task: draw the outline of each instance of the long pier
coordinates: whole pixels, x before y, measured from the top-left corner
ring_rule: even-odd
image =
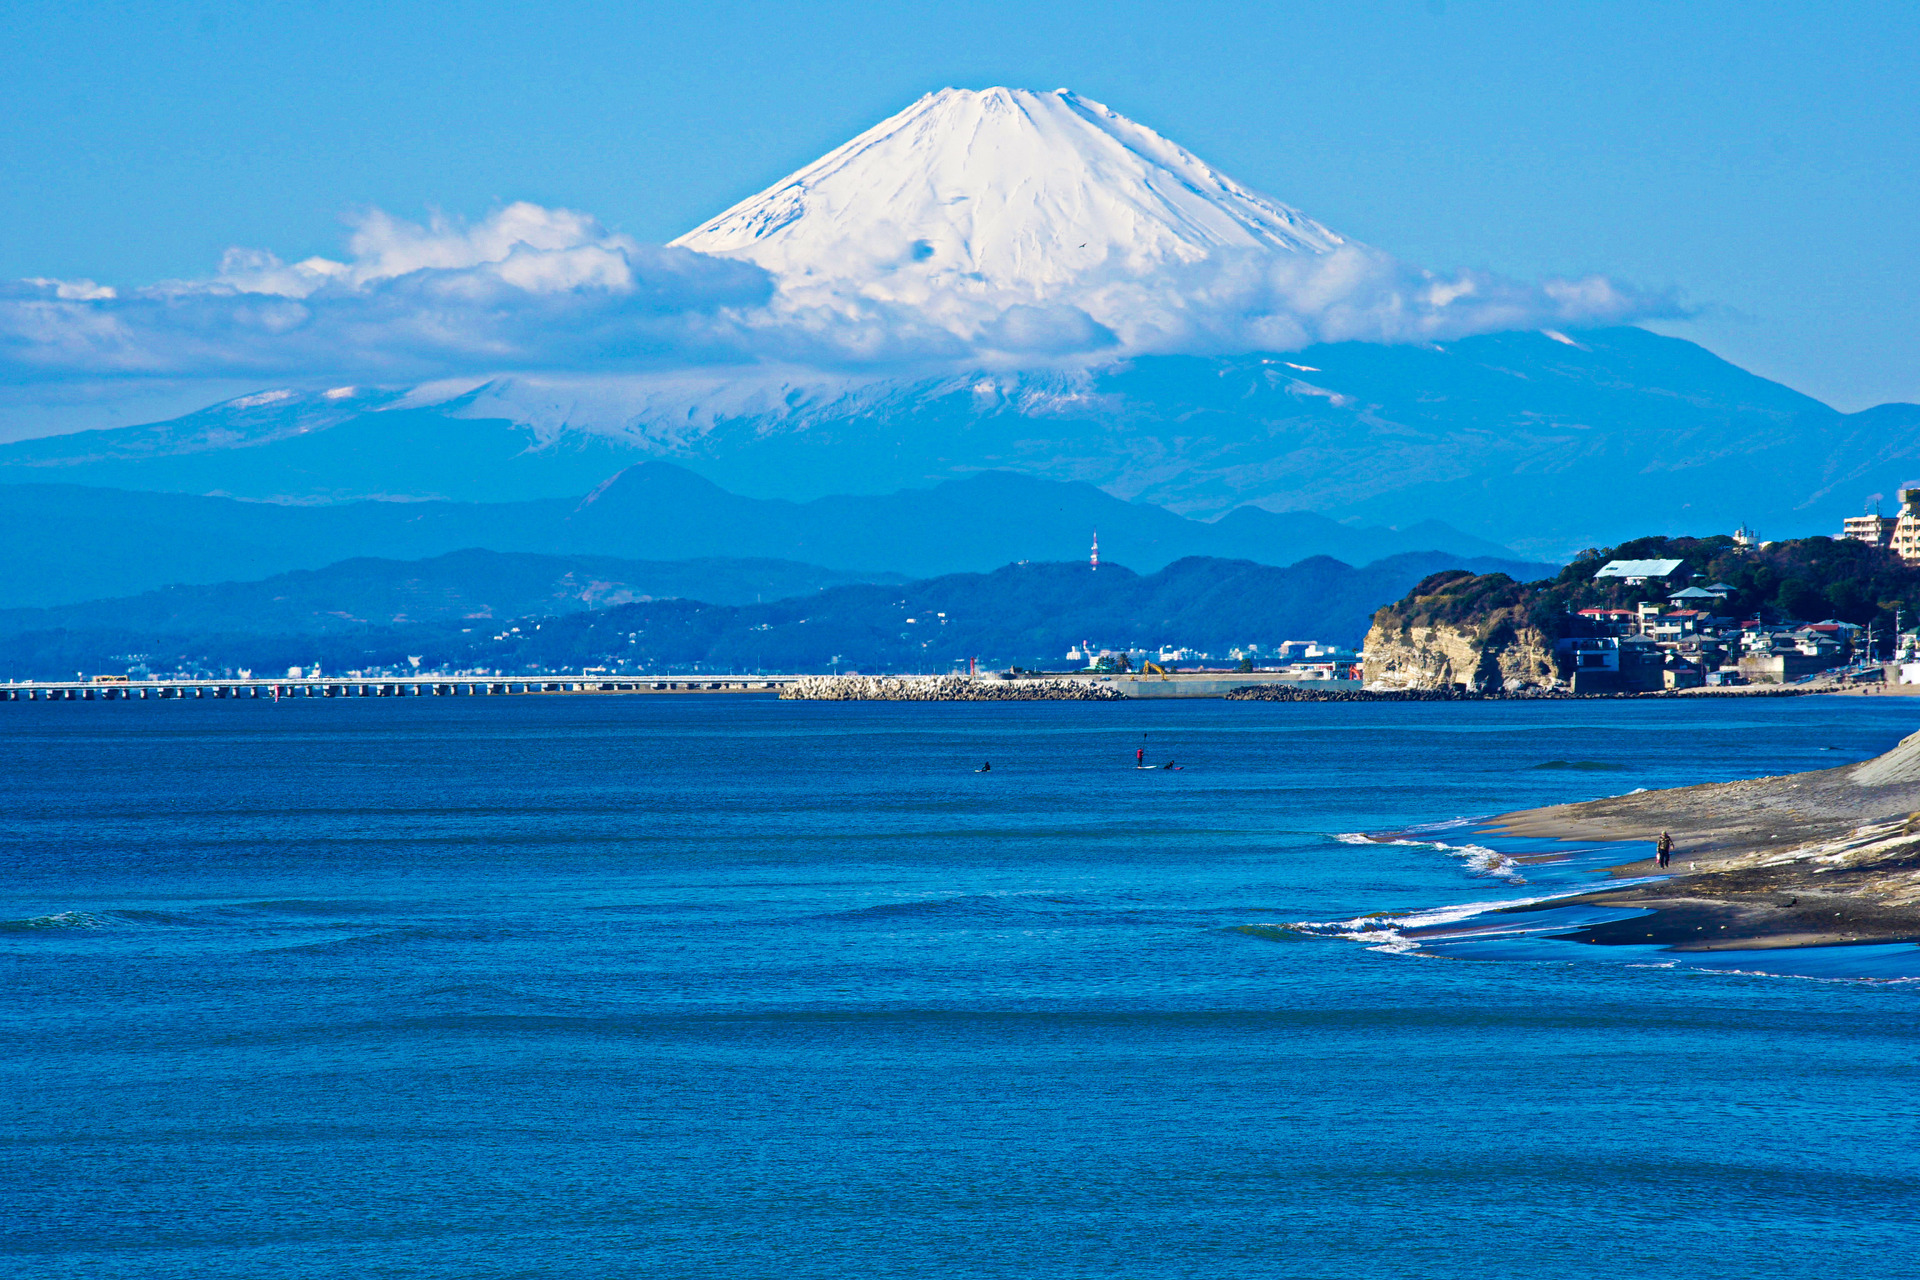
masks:
[[[804,677],[796,674],[629,676],[540,674],[509,677],[431,673],[398,677],[337,676],[329,677],[86,679],[0,683],[0,702],[186,699],[273,700],[295,698],[352,698],[450,696],[775,693]],[[1358,688],[1358,680],[1305,680],[1285,673],[1189,672],[1166,675],[1069,675],[1064,678],[1103,682],[1128,698],[1216,698],[1235,688],[1258,683],[1324,690]]]
[[[0,701],[86,701],[184,699],[373,698],[377,697],[655,694],[775,692],[801,677],[793,675],[623,677],[546,675],[507,678],[487,676],[432,674],[401,677],[234,678],[118,680],[27,681],[0,684]]]

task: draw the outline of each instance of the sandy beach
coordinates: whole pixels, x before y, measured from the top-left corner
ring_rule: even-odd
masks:
[[[1881,756],[1834,769],[1635,794],[1506,814],[1494,820],[1493,829],[1512,836],[1574,841],[1648,842],[1648,858],[1615,868],[1621,879],[1659,874],[1651,848],[1663,830],[1672,833],[1674,846],[1668,878],[1560,901],[1653,910],[1654,914],[1585,928],[1569,937],[1597,944],[1661,944],[1680,950],[1727,950],[1920,940],[1920,732]]]

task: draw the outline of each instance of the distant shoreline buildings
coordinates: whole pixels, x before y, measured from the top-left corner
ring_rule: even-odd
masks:
[[[1920,486],[1902,488],[1897,491],[1900,504],[1899,513],[1893,517],[1880,514],[1876,499],[1871,512],[1843,520],[1842,539],[1862,542],[1891,549],[1904,563],[1920,564]]]
[[[1843,620],[1766,622],[1758,612],[1746,617],[1727,616],[1725,607],[1739,590],[1727,581],[1692,586],[1684,559],[1609,560],[1594,575],[1596,580],[1617,580],[1630,587],[1655,586],[1667,602],[1643,601],[1631,607],[1585,607],[1572,611],[1575,631],[1557,640],[1556,649],[1570,671],[1574,693],[1690,688],[1703,685],[1784,684],[1855,662],[1871,648],[1869,629]],[[1920,499],[1920,489],[1908,491]]]

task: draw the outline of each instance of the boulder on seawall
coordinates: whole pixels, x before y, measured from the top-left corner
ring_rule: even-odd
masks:
[[[853,675],[805,677],[781,689],[781,699],[814,700],[996,701],[1001,700],[1122,700],[1126,696],[1109,686],[1064,679],[993,681],[961,676],[939,677],[878,677]]]

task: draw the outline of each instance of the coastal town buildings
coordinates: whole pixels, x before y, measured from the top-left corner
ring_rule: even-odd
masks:
[[[1890,546],[1898,522],[1897,517],[1881,515],[1876,503],[1871,511],[1863,515],[1844,519],[1842,538],[1883,547]]]
[[[1574,613],[1573,634],[1558,642],[1559,658],[1570,672],[1574,692],[1639,692],[1710,685],[1786,683],[1849,663],[1862,648],[1862,627],[1834,620],[1813,623],[1764,623],[1758,618],[1738,619],[1717,614],[1710,608],[1666,608],[1647,602],[1636,608],[1585,608]],[[1683,604],[1718,602],[1728,593],[1702,588],[1673,593],[1673,600]]]
[[[1222,654],[1174,645],[1139,648],[1098,648],[1090,641],[1071,648],[1064,657],[1074,670],[1142,671],[1151,664],[1163,671],[1225,669],[1236,667],[1306,679],[1352,679],[1361,655],[1352,648],[1315,640],[1293,640],[1272,644],[1251,643],[1231,646]]]
[[[1865,514],[1843,519],[1841,538],[1889,548],[1906,564],[1920,563],[1920,487],[1904,487],[1897,491],[1901,508],[1894,516],[1881,515],[1876,499]]]
[[[1920,563],[1920,488],[1904,488],[1899,490],[1900,508],[1890,542],[1891,549],[1907,564]]]
[[[1610,560],[1595,573],[1596,580],[1618,579],[1630,586],[1639,586],[1653,580],[1666,580],[1682,569],[1685,561],[1677,559],[1644,559],[1640,560]]]

